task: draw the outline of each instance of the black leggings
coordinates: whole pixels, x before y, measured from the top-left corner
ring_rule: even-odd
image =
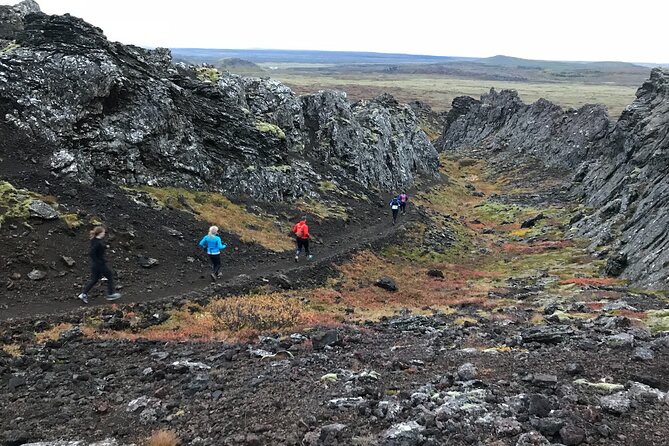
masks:
[[[221,265],[220,254],[209,254],[209,256],[211,264],[212,271],[214,274],[218,274],[221,268]]]
[[[406,201],[405,203],[401,203],[400,205],[400,209],[404,215],[405,211],[406,213]]]
[[[114,293],[113,275],[111,269],[105,264],[94,264],[91,269],[91,277],[88,283],[84,288],[83,293],[88,295],[88,293],[102,277],[107,277],[107,282],[108,294],[110,295]]]
[[[307,238],[299,238],[299,237],[295,240],[297,240],[297,249],[296,254],[298,257],[303,248],[306,254],[306,255],[310,255],[309,246],[309,239]]]
[[[395,223],[398,215],[399,209],[392,209],[392,213],[393,223]]]

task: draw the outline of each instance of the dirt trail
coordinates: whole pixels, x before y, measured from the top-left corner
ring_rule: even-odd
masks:
[[[157,301],[188,297],[206,297],[223,294],[233,294],[250,289],[280,274],[287,276],[294,285],[315,285],[322,282],[328,275],[330,265],[334,262],[342,260],[359,249],[379,243],[384,243],[405,226],[406,222],[418,220],[421,216],[421,211],[411,205],[408,213],[399,217],[396,227],[391,225],[390,216],[383,213],[372,226],[366,224],[351,226],[345,231],[322,233],[322,237],[315,239],[310,247],[314,257],[310,262],[303,255],[296,264],[293,251],[278,253],[267,253],[262,257],[255,255],[245,259],[231,257],[224,261],[221,278],[214,284],[209,280],[209,268],[204,255],[200,255],[198,264],[202,264],[202,271],[189,271],[185,280],[170,283],[167,287],[148,293],[137,290],[141,284],[126,284],[119,280],[118,284],[123,286],[123,298],[113,303],[122,304]],[[30,302],[11,306],[0,312],[0,320],[31,318],[41,315],[54,315],[94,306],[111,305],[100,296],[90,300],[89,305],[84,305],[75,297],[77,293],[71,293],[73,297],[67,296],[60,300],[36,299]],[[98,284],[93,292],[104,289],[104,284]],[[312,231],[318,233],[318,223]],[[304,279],[308,279],[308,283],[304,283]]]

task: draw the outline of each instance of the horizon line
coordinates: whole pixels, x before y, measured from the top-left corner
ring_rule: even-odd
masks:
[[[634,62],[622,60],[578,60],[556,59],[533,59],[502,54],[498,54],[491,56],[458,56],[450,55],[446,56],[442,55],[392,52],[349,50],[329,50],[307,49],[258,48],[230,48],[208,47],[186,47],[177,46],[173,47],[165,47],[171,50],[208,50],[231,51],[265,51],[288,52],[308,52],[331,53],[348,53],[363,54],[386,55],[438,58],[478,59],[489,59],[497,57],[503,57],[528,61],[547,62],[582,63],[625,63],[634,65],[639,64],[663,66],[669,66],[669,61],[665,62],[653,62],[649,61],[643,62]],[[158,46],[149,46],[146,48],[161,48]]]

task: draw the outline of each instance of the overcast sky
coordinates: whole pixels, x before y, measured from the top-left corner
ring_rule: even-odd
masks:
[[[500,54],[531,59],[562,60],[617,61],[669,63],[669,47],[666,34],[669,5],[666,0],[450,0],[345,0],[329,1],[307,0],[200,0],[178,1],[153,0],[37,0],[43,11],[50,14],[71,13],[101,28],[109,39],[142,46],[248,49],[299,49],[384,52],[452,56],[486,57]],[[17,1],[0,0],[0,4],[17,4]]]

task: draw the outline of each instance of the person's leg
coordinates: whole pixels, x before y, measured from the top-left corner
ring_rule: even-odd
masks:
[[[113,280],[113,274],[110,268],[106,265],[104,265],[101,269],[101,275],[107,278],[107,291],[108,296],[114,295],[115,291]]]
[[[396,221],[399,209],[394,209],[392,210],[393,226],[396,222]]]
[[[213,265],[214,270],[214,274],[218,275],[220,271],[221,267],[221,263],[220,254],[216,255],[214,255],[212,259],[213,261],[214,267]]]
[[[309,248],[309,239],[304,239],[303,242],[304,249],[307,256],[307,257],[311,257],[310,251]]]
[[[300,251],[302,251],[302,246],[300,242],[300,238],[298,236],[295,240],[295,261],[296,263],[299,259],[300,261]]]
[[[102,274],[99,268],[94,266],[91,270],[91,277],[89,281],[84,288],[82,292],[82,294],[87,295],[90,291],[100,279],[102,276]]]
[[[211,280],[216,280],[216,275],[215,270],[216,266],[215,261],[215,256],[211,254],[208,254],[208,255],[210,262],[210,266],[211,270],[210,277],[213,279]]]
[[[402,203],[400,207],[403,215],[406,213],[406,203]]]

